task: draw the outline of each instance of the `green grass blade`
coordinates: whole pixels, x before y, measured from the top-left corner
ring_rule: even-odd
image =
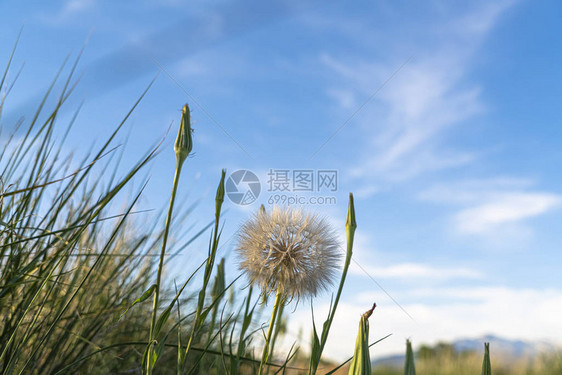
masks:
[[[485,351],[482,366],[482,375],[490,375],[492,374],[490,357],[489,350],[489,343],[485,343],[484,345],[485,347]]]
[[[404,375],[415,375],[416,373],[415,369],[414,356],[411,343],[410,340],[406,340],[406,353],[404,369]]]

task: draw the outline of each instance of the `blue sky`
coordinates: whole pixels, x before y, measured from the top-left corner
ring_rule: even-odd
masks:
[[[358,318],[375,300],[379,306],[372,319],[372,340],[391,332],[394,336],[375,347],[374,356],[402,350],[406,337],[417,343],[494,333],[510,338],[556,341],[562,328],[561,252],[562,180],[560,176],[562,125],[558,108],[562,95],[560,3],[553,1],[414,2],[410,1],[305,2],[211,1],[140,1],[135,7],[119,2],[75,0],[44,2],[5,1],[0,4],[0,61],[5,64],[20,28],[24,25],[11,76],[26,62],[1,116],[3,128],[10,128],[20,115],[30,112],[69,52],[72,59],[88,39],[80,66],[81,81],[59,122],[67,121],[81,101],[85,103],[67,144],[68,151],[82,152],[111,132],[158,71],[156,81],[129,122],[121,139],[127,138],[124,164],[133,163],[151,145],[163,137],[171,123],[174,136],[183,103],[190,102],[194,124],[194,156],[188,160],[182,176],[182,202],[202,201],[192,215],[193,222],[202,223],[212,219],[213,195],[222,168],[252,170],[262,182],[262,194],[252,205],[240,206],[228,201],[224,239],[232,237],[243,220],[262,203],[268,206],[267,176],[268,170],[338,170],[338,191],[322,194],[336,198],[337,204],[309,205],[305,208],[326,215],[343,234],[348,192],[355,192],[358,227],[355,259],[363,268],[353,265],[328,352],[339,359],[351,354]],[[172,134],[149,170],[150,182],[141,203],[143,208],[160,208],[168,199],[173,169]],[[167,272],[176,277],[205,254],[205,238]],[[310,327],[310,310],[301,304],[295,311],[288,342],[301,326]],[[366,275],[365,271],[390,293],[414,319],[415,323]],[[329,302],[327,294],[314,301],[320,314]],[[221,250],[227,255],[234,245],[230,240]],[[234,274],[236,258],[228,257]],[[298,193],[307,198],[318,194]]]

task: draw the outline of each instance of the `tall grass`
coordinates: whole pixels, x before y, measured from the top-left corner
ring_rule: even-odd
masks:
[[[140,179],[139,173],[150,163],[159,150],[159,145],[150,150],[119,177],[120,159],[118,147],[114,145],[117,135],[149,89],[150,84],[100,147],[77,161],[65,153],[65,140],[78,117],[78,109],[70,121],[61,129],[56,129],[59,117],[75,85],[73,77],[78,63],[78,57],[62,81],[63,64],[29,121],[16,124],[4,124],[3,145],[0,157],[0,374],[12,374],[73,372],[98,373],[141,372],[142,346],[147,344],[149,306],[142,304],[157,269],[161,269],[166,260],[161,256],[158,268],[156,255],[167,232],[156,222],[139,213],[135,215],[134,207],[144,188],[145,182],[126,201],[124,189]],[[0,115],[13,83],[7,79],[13,54],[13,50],[0,82]],[[211,225],[199,225],[202,229],[178,247],[184,248]],[[174,296],[168,285],[160,291],[166,304]],[[48,100],[54,97],[56,101],[52,108],[47,108]],[[5,135],[6,125],[12,128],[11,134]],[[177,219],[179,224],[186,218],[181,213]],[[172,325],[162,321],[162,330]],[[191,316],[182,319],[187,323]]]
[[[48,97],[52,95],[59,72],[23,132],[14,132],[5,140],[0,157],[1,179],[0,212],[0,308],[2,322],[0,329],[0,372],[5,374],[50,373],[110,341],[134,337],[143,323],[143,316],[131,315],[127,320],[117,321],[125,301],[132,300],[146,286],[153,259],[146,256],[159,240],[159,230],[154,226],[151,232],[137,230],[130,217],[142,189],[138,190],[123,211],[117,214],[109,208],[119,193],[155,155],[156,149],[151,150],[120,177],[103,179],[93,178],[93,174],[112,177],[117,166],[112,141],[144,94],[138,100],[102,146],[79,162],[62,153],[64,141],[75,119],[76,114],[58,142],[55,136],[55,124],[61,109],[73,89],[72,80],[77,60],[65,79],[54,108],[48,110],[44,107]],[[113,359],[107,357],[101,360],[106,369],[112,369]],[[5,84],[9,64],[0,83]],[[130,353],[123,352],[123,361],[127,362]]]

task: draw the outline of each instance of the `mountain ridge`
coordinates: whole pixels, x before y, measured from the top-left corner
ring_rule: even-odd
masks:
[[[496,356],[511,358],[532,357],[540,353],[556,350],[557,346],[551,342],[543,341],[529,341],[518,339],[509,339],[491,334],[488,334],[473,338],[462,338],[449,342],[438,342],[441,343],[451,345],[456,352],[472,351],[483,352],[485,342],[489,342],[491,353]],[[403,354],[392,354],[372,361],[373,366],[383,366],[398,367],[404,365],[405,355]],[[437,344],[430,346],[434,348]]]

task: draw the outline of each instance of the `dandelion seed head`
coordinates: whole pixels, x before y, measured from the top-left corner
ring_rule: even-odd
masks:
[[[339,244],[334,232],[328,223],[317,215],[308,214],[299,209],[281,208],[276,206],[269,212],[260,210],[242,226],[237,248],[241,260],[240,267],[247,275],[252,283],[258,285],[266,295],[273,291],[282,293],[288,298],[313,297],[319,292],[328,288],[332,283],[339,264],[341,253],[338,248]]]

